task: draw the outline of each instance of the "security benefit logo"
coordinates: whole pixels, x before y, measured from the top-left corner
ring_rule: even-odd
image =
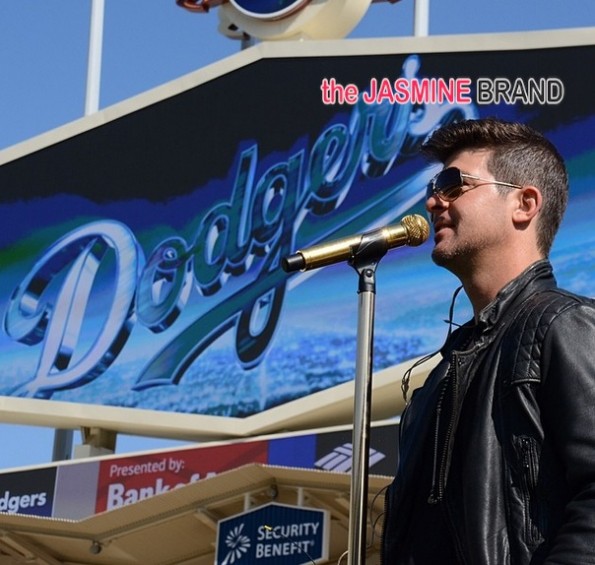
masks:
[[[330,519],[328,511],[272,503],[218,522],[217,551],[215,565],[228,565],[271,564],[298,565],[308,562],[314,563],[328,560]]]

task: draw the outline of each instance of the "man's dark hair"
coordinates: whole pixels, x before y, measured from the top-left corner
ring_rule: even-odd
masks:
[[[477,149],[486,149],[492,151],[487,164],[490,172],[497,180],[520,185],[533,185],[541,191],[543,198],[543,204],[537,225],[539,250],[547,257],[566,208],[568,197],[568,177],[564,162],[554,145],[536,130],[525,124],[509,122],[493,118],[487,119],[467,120],[451,124],[435,131],[422,147],[422,153],[433,160],[445,163],[461,151]]]

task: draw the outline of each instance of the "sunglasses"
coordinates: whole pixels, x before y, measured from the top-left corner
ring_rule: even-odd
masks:
[[[453,202],[466,192],[480,186],[488,184],[499,185],[518,189],[523,188],[522,186],[500,181],[485,179],[464,173],[455,167],[450,167],[443,170],[439,173],[428,183],[426,191],[426,200],[433,196],[437,197],[441,200],[447,202]],[[464,190],[465,179],[471,179],[482,182]]]

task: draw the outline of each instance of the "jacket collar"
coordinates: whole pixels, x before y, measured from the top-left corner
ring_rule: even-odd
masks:
[[[540,291],[558,287],[553,273],[553,269],[548,259],[542,259],[532,264],[517,277],[508,283],[500,290],[495,299],[480,312],[477,323],[473,319],[462,325],[449,336],[440,351],[444,357],[451,348],[464,347],[472,337],[488,332],[503,321],[507,312],[516,304],[520,304],[529,296]]]
[[[516,303],[520,303],[527,297],[539,291],[556,287],[557,285],[550,262],[545,258],[534,263],[517,277],[511,281],[500,290],[495,299],[482,310],[478,317],[478,324],[482,329],[487,330],[497,325],[502,319],[506,312]]]

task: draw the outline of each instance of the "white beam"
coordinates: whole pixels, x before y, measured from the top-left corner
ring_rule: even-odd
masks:
[[[103,29],[105,6],[105,0],[92,0],[89,46],[86,95],[85,104],[85,115],[89,115],[98,111],[99,107],[100,86],[101,78],[101,69],[103,34]]]
[[[417,37],[427,37],[429,34],[429,13],[430,9],[429,4],[429,0],[415,0],[414,15],[414,35]]]

